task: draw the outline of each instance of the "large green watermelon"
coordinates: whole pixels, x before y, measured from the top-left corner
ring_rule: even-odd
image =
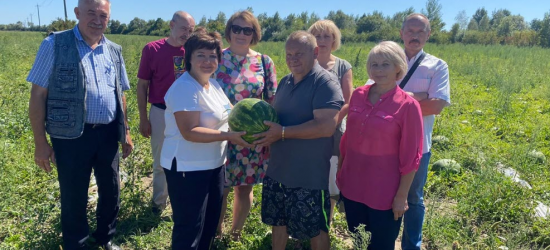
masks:
[[[242,138],[249,143],[251,143],[259,138],[252,137],[252,135],[267,131],[270,128],[262,122],[269,121],[278,123],[278,118],[275,109],[268,103],[262,100],[254,98],[247,98],[238,102],[231,111],[229,115],[228,121],[231,131],[246,131],[247,133]]]

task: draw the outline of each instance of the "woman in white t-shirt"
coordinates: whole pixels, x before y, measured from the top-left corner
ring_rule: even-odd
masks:
[[[174,225],[172,235],[172,249],[208,249],[214,239],[221,209],[223,189],[225,176],[224,164],[226,160],[227,140],[239,145],[247,147],[253,146],[244,141],[241,137],[245,132],[228,132],[228,115],[232,107],[224,92],[215,80],[209,77],[216,71],[221,55],[221,36],[217,33],[208,33],[202,29],[192,34],[184,46],[185,52],[185,73],[175,81],[165,95],[166,108],[165,117],[166,124],[164,141],[161,156],[161,165],[164,169],[172,208]]]

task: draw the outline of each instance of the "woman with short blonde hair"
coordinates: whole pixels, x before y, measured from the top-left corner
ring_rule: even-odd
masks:
[[[394,42],[381,42],[370,51],[367,61],[368,75],[375,83],[357,88],[352,94],[346,129],[341,141],[340,148],[341,155],[338,165],[337,182],[345,205],[348,228],[351,232],[357,232],[357,227],[361,224],[366,225],[365,229],[371,232],[371,243],[367,249],[394,249],[403,215],[408,208],[407,195],[422,156],[423,124],[422,115],[419,103],[399,87],[396,82],[404,77],[408,69],[404,50]]]
[[[337,128],[333,136],[334,145],[333,148],[333,155],[331,159],[331,166],[329,178],[329,191],[331,198],[331,213],[330,218],[332,219],[336,202],[339,200],[339,191],[336,182],[336,174],[338,158],[340,154],[339,149],[339,144],[346,127],[344,117],[348,114],[349,102],[353,88],[353,84],[352,67],[350,63],[331,54],[341,47],[341,32],[332,20],[321,20],[314,23],[307,31],[315,36],[319,49],[319,53],[317,59],[318,63],[325,69],[332,73],[338,78],[342,91],[345,103],[339,113]],[[343,205],[339,211],[343,212]]]

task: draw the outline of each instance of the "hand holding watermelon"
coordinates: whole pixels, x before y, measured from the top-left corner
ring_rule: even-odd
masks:
[[[278,117],[273,107],[268,103],[262,100],[253,98],[248,98],[238,102],[233,108],[229,116],[228,121],[231,131],[244,131],[247,133],[241,136],[247,143],[252,143],[259,138],[255,135],[269,130],[272,125],[263,122],[266,121],[270,121],[270,123],[278,125]]]
[[[258,134],[256,134],[252,136],[259,139],[253,143],[257,145],[264,146],[268,146],[272,144],[272,143],[281,139],[282,135],[282,127],[280,124],[268,121],[264,121],[264,124],[270,128],[266,131]]]
[[[243,137],[244,136],[246,135],[246,132],[242,131],[243,132],[226,132],[226,136],[229,141],[234,144],[250,148],[255,146],[251,144],[244,140]]]

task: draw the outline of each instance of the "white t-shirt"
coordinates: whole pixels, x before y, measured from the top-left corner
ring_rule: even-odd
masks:
[[[207,143],[198,143],[185,140],[178,129],[175,118],[174,113],[181,111],[200,111],[200,117],[199,126],[222,131],[229,131],[227,120],[231,107],[229,100],[220,86],[214,79],[209,79],[210,85],[208,90],[201,85],[186,71],[182,76],[177,79],[169,89],[164,98],[166,104],[165,121],[166,122],[165,135],[161,155],[161,166],[167,169],[171,169],[172,162],[175,156],[177,163],[177,171],[181,172],[186,171],[197,171],[214,169],[223,165],[226,161],[227,141],[222,141]]]

